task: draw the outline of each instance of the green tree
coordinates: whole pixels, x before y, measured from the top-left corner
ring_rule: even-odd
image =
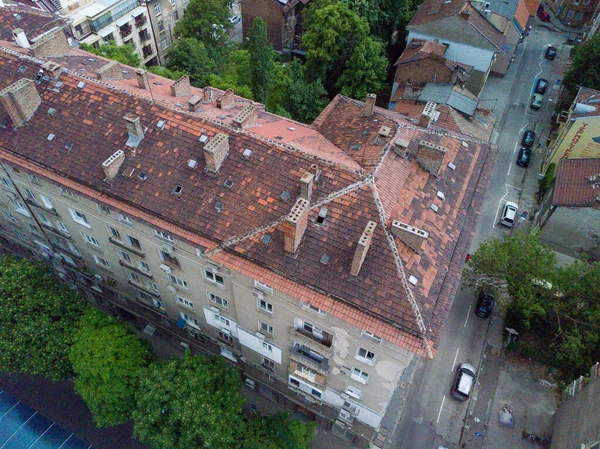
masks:
[[[388,61],[385,55],[384,45],[379,41],[369,37],[364,39],[355,47],[344,71],[338,81],[337,86],[343,95],[349,96],[363,101],[368,93],[378,91],[384,88],[387,74]]]
[[[69,356],[76,376],[75,389],[84,400],[92,412],[94,420],[100,428],[125,423],[131,419],[131,414],[135,407],[135,393],[138,387],[142,370],[152,358],[152,353],[147,343],[137,339],[133,331],[127,324],[115,322],[110,316],[96,309],[89,308],[80,321]]]
[[[236,446],[243,436],[244,428],[242,409],[243,401],[240,394],[241,383],[237,369],[229,366],[219,357],[212,356],[193,356],[187,351],[183,359],[157,362],[151,365],[143,374],[137,396],[137,408],[134,412],[134,436],[155,449],[181,449],[198,448],[229,449]]]
[[[206,49],[204,44],[200,42],[195,38],[181,38],[173,42],[166,52],[167,66],[168,70],[186,73],[190,77],[190,81],[197,87],[205,87],[206,78],[216,70],[216,65]]]
[[[309,443],[314,437],[315,422],[304,423],[296,419],[290,419],[288,413],[278,413],[267,416],[253,415],[248,421],[246,425],[246,433],[242,447],[244,449],[310,449]]]
[[[75,327],[85,308],[85,303],[77,294],[58,282],[48,268],[26,260],[4,256],[0,257],[0,365],[3,371],[42,374],[56,380],[66,378],[72,375],[72,368],[68,358],[69,349],[72,343]]]
[[[258,16],[254,21],[250,30],[248,38],[248,47],[250,55],[251,71],[251,83],[252,91],[256,100],[262,103],[267,103],[268,96],[271,80],[271,74],[273,66],[273,48],[267,37],[267,26],[265,21]]]
[[[232,27],[232,25],[229,19],[230,12],[228,0],[190,0],[185,10],[184,17],[175,25],[175,32],[176,36],[184,38],[193,38],[202,43],[209,52],[212,58],[218,62],[222,56],[227,53],[228,43],[228,34]]]
[[[162,66],[152,66],[147,68],[148,71],[159,76],[174,80],[178,80],[182,76],[186,74],[182,71],[172,70]]]
[[[285,88],[285,94],[287,99],[284,107],[291,115],[293,119],[305,123],[310,123],[319,115],[329,102],[326,91],[322,84],[320,79],[308,82],[305,76],[305,68],[297,61],[293,61],[286,65],[285,69],[287,81]]]
[[[563,80],[563,85],[571,92],[575,94],[579,86],[600,90],[600,64],[597,63],[600,59],[600,33],[596,33],[591,39],[584,42],[573,49],[572,58],[572,64],[565,74]]]
[[[133,67],[141,67],[141,60],[134,46],[130,44],[124,45],[118,45],[113,41],[111,41],[98,48],[84,43],[80,44],[81,49],[94,54],[113,60],[115,60],[123,64]]]

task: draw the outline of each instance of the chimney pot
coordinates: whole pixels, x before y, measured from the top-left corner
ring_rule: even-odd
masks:
[[[112,61],[100,67],[96,72],[97,80],[123,80],[123,75],[120,64],[116,61]]]
[[[41,66],[44,71],[44,73],[48,76],[55,82],[58,80],[61,74],[63,69],[61,65],[53,61],[47,61]]]
[[[137,69],[135,72],[137,81],[138,83],[138,87],[141,89],[148,89],[150,88],[148,79],[147,74],[147,72],[141,69]]]
[[[41,98],[32,80],[23,78],[0,91],[0,99],[3,105],[10,117],[15,127],[21,126],[30,120],[41,103]]]
[[[136,148],[144,137],[144,131],[141,125],[140,117],[132,113],[128,113],[123,117],[126,123],[127,128],[128,132],[128,140],[126,145],[133,148]]]
[[[117,174],[119,169],[123,162],[125,158],[125,154],[122,150],[118,150],[106,160],[102,164],[106,179],[111,181]]]
[[[188,99],[188,107],[190,112],[196,112],[200,110],[202,102],[202,98],[198,96],[192,96],[192,97]]]
[[[253,124],[256,119],[257,115],[257,107],[251,104],[246,106],[234,117],[233,122],[233,126],[237,128],[242,128],[247,127]]]
[[[313,173],[307,171],[301,178],[301,188],[300,197],[306,200],[310,203],[312,195],[313,188],[313,184],[315,176]]]
[[[372,93],[369,93],[366,98],[363,113],[362,115],[366,117],[372,116],[373,113],[376,100],[376,94]]]
[[[428,238],[429,234],[428,232],[398,221],[394,220],[391,226],[391,232],[410,248],[418,254],[424,241]]]
[[[217,101],[217,107],[220,109],[227,109],[233,107],[234,97],[234,93],[233,89],[227,89],[225,93],[215,101]]]
[[[431,172],[434,176],[438,176],[444,160],[447,149],[436,144],[426,141],[419,141],[416,156],[417,161],[425,170]]]
[[[298,198],[286,220],[282,223],[281,228],[284,234],[284,250],[292,254],[296,252],[302,239],[308,223],[308,218],[309,202],[303,198]]]
[[[204,147],[204,154],[206,162],[206,171],[213,173],[217,173],[226,158],[229,151],[229,138],[226,134],[219,133],[209,142]]]
[[[12,31],[15,41],[17,45],[23,48],[30,48],[30,45],[25,33],[23,29],[19,28],[17,28]]]
[[[357,244],[351,266],[350,273],[353,276],[358,276],[359,274],[371,244],[372,238],[377,225],[375,221],[369,221],[357,243]]]
[[[191,91],[190,80],[188,76],[184,75],[178,80],[174,82],[171,86],[171,95],[174,97],[182,97],[191,95]]]

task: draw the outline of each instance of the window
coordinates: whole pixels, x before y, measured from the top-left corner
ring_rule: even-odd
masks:
[[[189,325],[198,329],[200,329],[200,325],[198,320],[183,312],[180,312],[180,317],[186,321],[188,325]]]
[[[160,4],[156,3],[158,4],[154,4],[153,7],[155,15],[158,16],[161,14]]]
[[[360,361],[367,364],[372,365],[374,364],[376,357],[374,353],[363,348],[358,347],[357,353],[355,357],[355,358]]]
[[[262,357],[262,364],[261,362],[262,367],[271,371],[275,371],[275,362],[265,357]]]
[[[188,285],[187,282],[172,275],[168,275],[169,279],[170,282],[177,285],[178,286],[185,289],[188,289]]]
[[[191,309],[195,308],[192,302],[186,299],[179,296],[177,296],[177,302]]]
[[[301,305],[302,307],[307,308],[320,314],[326,317],[327,316],[327,312],[324,311],[319,308],[307,303],[301,301]]]
[[[121,236],[119,231],[115,228],[110,226],[107,226],[109,233],[110,237],[114,239],[121,240]]]
[[[261,321],[260,320],[258,324],[259,326],[259,331],[270,335],[273,336],[274,336],[274,331],[273,326],[270,325]]]
[[[29,217],[31,216],[29,212],[23,203],[19,202],[21,201],[14,200],[13,203],[14,206],[16,211],[21,214],[27,217]]]
[[[18,230],[14,230],[15,234],[22,240],[26,241],[28,240],[27,236],[20,231]]]
[[[38,228],[34,225],[30,223],[26,223],[26,224],[29,228],[31,232],[36,233],[38,233]]]
[[[68,195],[69,196],[74,197],[75,195],[70,191],[60,186],[57,186],[57,190],[61,195],[64,194]]]
[[[21,173],[20,169],[19,169],[16,167],[12,167],[13,174],[14,173],[18,175],[22,174]]]
[[[70,249],[72,253],[79,256],[81,254],[77,246],[70,242],[68,242],[69,249]]]
[[[26,198],[31,201],[35,203],[39,202],[38,201],[37,198],[32,190],[28,188],[26,188],[24,189]]]
[[[131,257],[128,253],[124,252],[125,251],[118,250],[117,252],[120,259],[121,260],[131,263],[132,262]]]
[[[83,233],[82,234],[82,235],[85,241],[88,243],[97,247],[100,247],[99,242],[93,237],[87,234]]]
[[[0,177],[0,181],[3,186],[10,190],[14,190],[12,184],[13,183],[6,178],[2,177]]]
[[[205,270],[205,278],[211,282],[221,285],[224,285],[224,278],[221,276],[208,270]]]
[[[273,294],[273,289],[272,287],[257,280],[254,280],[254,287],[266,293]]]
[[[576,10],[569,9],[568,14],[567,12],[567,17],[568,19],[572,19],[574,17],[575,11]]]
[[[179,20],[178,11],[175,10],[174,13],[174,20],[177,21]]]
[[[158,287],[155,283],[148,279],[145,279],[144,282],[145,287],[150,290],[158,292]]]
[[[166,240],[170,242],[174,242],[174,239],[172,235],[163,231],[154,230],[154,235],[162,239]]]
[[[41,184],[41,181],[39,177],[34,175],[31,175],[30,177],[31,181],[37,184]]]
[[[142,260],[140,259],[136,259],[136,261],[137,265],[140,270],[149,272],[150,270],[150,268],[148,264]]]
[[[575,16],[575,20],[580,21],[583,17],[583,12],[578,12]]]
[[[133,226],[133,223],[131,219],[127,216],[119,213],[118,215],[117,213],[117,219],[124,224],[128,225],[129,226]]]
[[[152,296],[145,293],[141,291],[137,290],[136,291],[137,297],[140,299],[147,301],[153,301],[154,299]]]
[[[165,37],[163,37],[160,42],[161,48],[162,50],[166,50],[168,46],[167,42],[167,38]]]
[[[135,238],[128,235],[127,234],[127,238],[129,245],[133,248],[137,248],[135,249],[141,250],[141,245],[138,239]]]
[[[8,212],[4,211],[2,211],[2,215],[7,219],[14,222],[17,222],[17,220],[13,215]]]
[[[217,338],[221,340],[230,345],[234,344],[233,343],[233,338],[229,332],[225,330],[217,330]]]
[[[237,360],[234,354],[229,350],[223,347],[221,347],[221,355],[226,358],[234,362],[237,362]]]
[[[382,342],[382,338],[368,331],[364,330],[362,332],[363,335],[373,339],[374,340],[380,343]]]
[[[57,226],[60,231],[66,234],[69,234],[69,232],[65,225],[65,224],[58,220],[55,220],[55,222]]]
[[[362,396],[362,390],[359,389],[350,385],[347,385],[345,392],[350,396],[360,400]]]
[[[227,326],[230,326],[230,320],[225,317],[216,313],[213,313],[215,321],[219,322]]]
[[[211,293],[207,293],[207,296],[210,302],[216,303],[226,309],[228,309],[228,302],[227,300],[220,297]]]
[[[158,28],[160,33],[164,33],[165,31],[164,25],[162,21],[159,21],[158,24]]]
[[[49,227],[53,227],[52,223],[48,217],[48,216],[42,213],[39,213],[38,216],[40,222],[44,225]]]
[[[273,347],[270,343],[266,342],[263,342],[262,347],[263,345],[263,349],[265,349],[271,352],[273,351]]]
[[[100,266],[102,266],[106,268],[110,268],[110,265],[108,261],[107,261],[103,258],[96,255],[93,256],[96,264]]]
[[[160,252],[161,260],[168,263],[179,267],[180,263],[177,257],[173,255],[161,250]]]
[[[69,209],[71,215],[73,220],[74,221],[88,228],[92,228],[91,227],[85,214],[73,209]]]
[[[141,279],[139,275],[130,271],[128,271],[128,276],[129,280],[140,285],[142,285]]]
[[[97,204],[98,209],[101,213],[105,214],[110,215],[111,211],[111,209],[105,205]]]
[[[369,374],[357,368],[354,368],[350,377],[355,380],[363,384],[367,383],[369,379]]]
[[[52,200],[48,197],[44,195],[40,194],[39,196],[41,200],[44,207],[48,209],[52,209],[54,208]]]
[[[263,299],[259,299],[258,301],[258,305],[259,309],[268,313],[272,314],[273,312],[273,308],[272,304],[268,302]]]

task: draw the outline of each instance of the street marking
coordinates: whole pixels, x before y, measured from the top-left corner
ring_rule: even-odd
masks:
[[[456,352],[454,360],[452,366],[451,372],[455,371],[454,370],[455,364],[456,366],[456,361],[458,356],[459,350],[460,348],[458,347]]]
[[[439,423],[440,418],[443,407],[445,400],[445,395],[444,395],[440,408],[436,422],[436,424]]]
[[[470,305],[467,313],[466,319],[464,325],[464,327],[466,327],[470,314],[470,312],[472,305]]]
[[[517,152],[517,148],[519,148],[519,144],[518,141],[515,145],[514,149],[511,156],[511,160],[509,161],[509,165],[507,173],[507,176],[510,175],[513,164],[514,159]]]

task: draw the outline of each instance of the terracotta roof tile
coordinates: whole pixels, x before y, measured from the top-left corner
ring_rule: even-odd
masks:
[[[60,16],[27,6],[5,4],[5,6],[0,8],[0,40],[4,40],[14,42],[12,31],[18,28],[23,29],[29,41],[32,42],[42,34],[56,27],[61,27],[66,25],[66,21]]]
[[[600,196],[600,159],[561,159],[558,167],[555,184],[552,202],[552,206],[563,207],[598,207],[600,203],[598,199]]]

